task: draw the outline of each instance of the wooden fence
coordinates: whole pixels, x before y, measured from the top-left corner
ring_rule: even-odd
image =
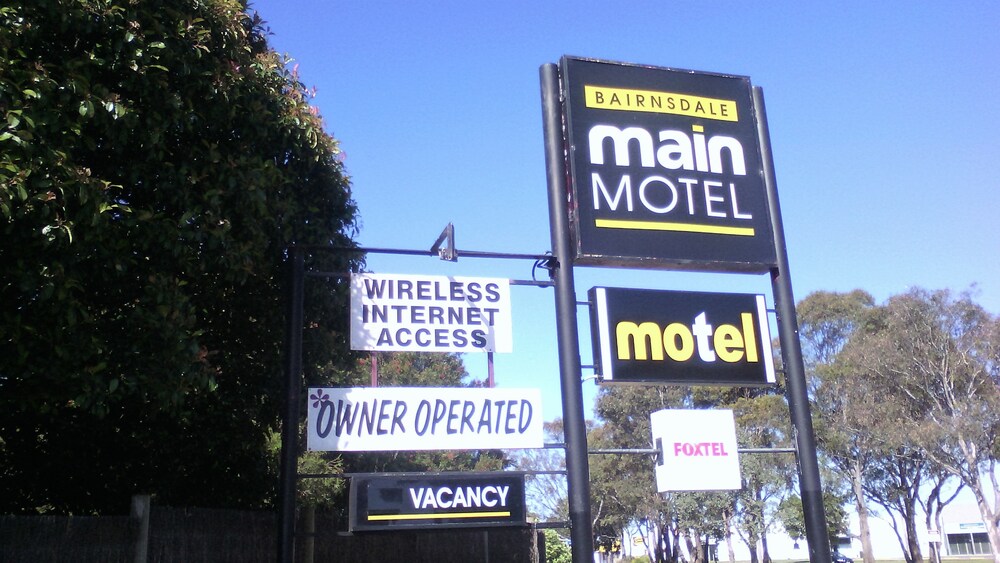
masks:
[[[0,516],[0,563],[272,563],[276,558],[277,515],[270,512],[158,507],[148,505],[148,497],[136,497],[132,516]],[[300,535],[297,539],[296,557],[299,563],[385,563],[398,561],[446,563],[489,562],[502,563],[545,563],[542,531],[530,528],[445,529],[441,530],[348,534],[336,531],[333,521],[320,514],[315,517],[315,535]]]

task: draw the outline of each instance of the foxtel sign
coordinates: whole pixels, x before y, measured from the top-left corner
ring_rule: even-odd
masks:
[[[670,291],[596,287],[589,291],[595,369],[604,383],[665,383],[699,385],[767,385],[776,381],[764,295]]]
[[[562,64],[571,177],[575,206],[571,206],[570,217],[576,250],[576,260],[579,264],[728,271],[765,271],[776,263],[750,80],[746,77],[692,72],[565,57]]]
[[[650,424],[653,441],[661,451],[655,471],[658,492],[687,491],[736,490],[741,488],[740,467],[733,410],[688,410],[666,409],[650,413]]]

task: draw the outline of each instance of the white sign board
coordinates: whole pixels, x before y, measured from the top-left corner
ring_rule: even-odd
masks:
[[[680,410],[666,409],[650,414],[653,442],[662,448],[662,463],[656,466],[655,471],[658,492],[686,491],[737,490],[741,488],[741,482],[734,417],[731,410]]]
[[[387,387],[383,388],[310,388],[308,396],[308,449],[325,451],[465,450],[543,448],[543,421],[540,390],[536,389]]]
[[[384,351],[471,352],[512,352],[512,330],[509,280],[504,279],[409,275],[353,274],[351,291],[351,349],[356,350]]]

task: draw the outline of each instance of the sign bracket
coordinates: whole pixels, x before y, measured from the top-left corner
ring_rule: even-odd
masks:
[[[455,245],[455,231],[453,223],[449,222],[435,241],[430,250],[432,254],[437,254],[441,259],[446,261],[457,262],[458,256]]]

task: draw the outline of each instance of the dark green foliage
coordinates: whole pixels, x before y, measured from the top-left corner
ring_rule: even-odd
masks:
[[[276,426],[281,396],[286,282],[284,249],[292,242],[351,246],[357,215],[335,141],[324,132],[303,85],[267,45],[262,21],[245,13],[245,4],[232,0],[34,0],[0,8],[0,305],[0,491],[0,511],[125,511],[130,494],[149,492],[159,504],[256,507],[266,503],[274,483],[264,455],[267,433]],[[326,345],[309,355],[317,364],[336,365],[346,362],[344,283],[335,281],[307,296],[312,340]],[[358,268],[357,260],[333,254],[321,256],[323,269],[346,272]]]

